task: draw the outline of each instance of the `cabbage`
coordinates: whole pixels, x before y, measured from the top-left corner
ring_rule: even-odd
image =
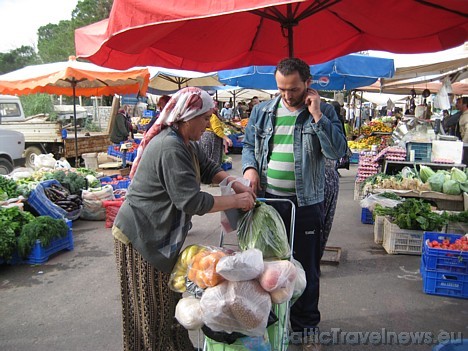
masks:
[[[468,181],[467,181],[463,183],[460,183],[460,188],[462,192],[468,192]]]
[[[458,181],[454,180],[449,180],[443,183],[443,193],[450,195],[457,195],[461,194],[460,185],[460,184]]]
[[[238,233],[238,242],[239,246],[242,250],[246,250],[250,248],[256,248],[263,252],[263,258],[277,258],[282,259],[289,258],[290,254],[290,248],[286,229],[282,219],[274,207],[262,202],[257,202],[256,206],[251,210],[247,212],[239,219]]]
[[[438,171],[433,175],[428,178],[428,181],[430,185],[432,191],[441,192],[442,192],[443,185],[445,181],[445,173],[441,171]]]
[[[420,168],[420,177],[422,182],[425,183],[426,183],[429,178],[436,173],[428,166],[421,165]]]
[[[467,179],[466,173],[457,168],[453,167],[451,170],[451,179],[459,182],[460,183],[464,183]]]

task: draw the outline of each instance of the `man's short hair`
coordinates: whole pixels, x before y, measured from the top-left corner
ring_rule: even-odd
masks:
[[[310,68],[308,64],[302,60],[297,58],[285,58],[280,61],[277,66],[275,72],[280,72],[284,76],[290,75],[298,72],[302,81],[305,82],[312,77],[310,72]]]
[[[467,105],[468,107],[468,96],[464,96],[459,99],[461,99],[461,103],[464,105]]]

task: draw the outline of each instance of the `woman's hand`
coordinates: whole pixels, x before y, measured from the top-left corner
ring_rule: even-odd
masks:
[[[255,204],[255,195],[251,193],[247,192],[245,192],[234,195],[236,202],[236,208],[240,209],[244,211],[247,211],[253,208]]]

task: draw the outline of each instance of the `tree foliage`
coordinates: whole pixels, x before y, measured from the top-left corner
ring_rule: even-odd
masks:
[[[52,95],[46,94],[33,94],[27,95],[20,96],[20,98],[24,111],[25,116],[32,116],[37,114],[46,113],[53,117],[57,116],[54,110],[54,105],[52,99]]]
[[[6,53],[0,53],[0,74],[4,74],[24,67],[29,65],[36,64],[40,63],[39,57],[36,53],[33,47],[29,46],[22,46],[18,48]]]
[[[80,0],[71,14],[71,19],[61,21],[57,24],[48,24],[39,28],[38,33],[38,52],[43,62],[55,62],[68,60],[68,57],[75,54],[74,32],[77,28],[97,22],[108,17],[114,0]]]

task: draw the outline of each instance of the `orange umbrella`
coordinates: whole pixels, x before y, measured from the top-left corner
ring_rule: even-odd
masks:
[[[74,114],[76,161],[78,157],[76,118],[76,105],[75,100],[76,96],[97,96],[119,94],[133,94],[137,93],[144,95],[148,87],[150,74],[148,69],[133,69],[124,71],[120,71],[102,67],[89,63],[76,61],[75,57],[71,56],[68,62],[60,62],[29,66],[23,68],[0,76],[0,94],[21,95],[40,93],[73,96]]]

